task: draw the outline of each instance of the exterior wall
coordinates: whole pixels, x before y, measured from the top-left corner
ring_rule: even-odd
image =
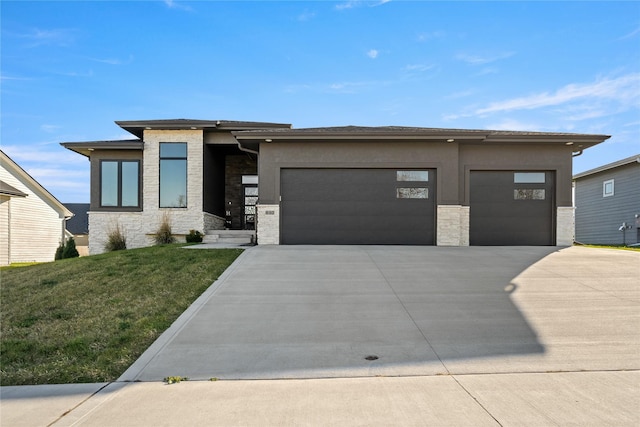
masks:
[[[30,184],[24,182],[3,166],[0,170],[0,180],[27,194],[27,197],[13,197],[8,201],[4,200],[2,204],[9,232],[1,234],[0,246],[5,246],[7,263],[24,262],[48,262],[54,260],[56,250],[63,238],[64,224],[64,219],[56,208],[39,196],[40,192]]]
[[[280,226],[280,208],[278,204],[259,204],[257,207],[257,238],[258,244],[264,245],[267,244],[279,244]]]
[[[205,231],[205,215],[203,211],[203,197],[202,193],[203,177],[203,130],[145,130],[142,169],[142,204],[143,208],[141,212],[110,212],[93,210],[89,213],[89,228],[90,234],[89,250],[90,254],[102,253],[109,232],[118,225],[126,236],[127,248],[135,248],[153,245],[153,236],[162,221],[163,215],[168,213],[174,235],[186,235],[191,229]],[[187,208],[159,208],[159,146],[159,142],[187,142]],[[92,192],[97,199],[99,192],[99,187]],[[92,172],[98,169],[92,166]],[[95,204],[92,198],[92,209]]]
[[[221,230],[225,228],[225,218],[224,218],[211,214],[204,212],[204,223],[203,230]]]
[[[469,206],[438,205],[437,210],[437,219],[436,244],[439,246],[469,246]]]
[[[284,168],[319,168],[323,167],[350,168],[423,168],[436,169],[437,177],[436,201],[438,206],[437,216],[436,244],[441,245],[465,246],[469,244],[469,201],[470,171],[475,170],[528,170],[553,171],[555,176],[555,207],[572,208],[572,148],[565,145],[538,143],[470,144],[421,141],[390,141],[335,141],[328,142],[316,141],[264,143],[260,145],[260,163],[259,172],[260,188],[259,203],[271,207],[280,205],[280,170]],[[557,244],[564,245],[573,234],[572,221],[567,218],[567,210],[559,209],[556,219]],[[275,232],[264,229],[269,226],[279,227],[279,223],[269,219],[266,224],[261,216],[262,209],[258,209],[258,227],[258,240],[261,245],[266,241],[259,236],[272,236]]]
[[[574,207],[557,207],[556,220],[556,246],[571,246],[574,241],[575,230],[574,213]]]
[[[577,179],[575,183],[575,200],[576,242],[592,244],[623,244],[623,233],[618,229],[624,221],[633,227],[626,231],[626,244],[640,243],[638,229],[640,225],[635,215],[640,215],[640,163],[631,163],[626,165],[600,172]],[[603,197],[603,181],[614,179],[614,195],[607,197]]]
[[[9,265],[10,261],[9,255],[10,253],[10,248],[9,243],[11,234],[11,230],[9,226],[9,220],[10,204],[11,198],[7,196],[0,196],[0,266]]]

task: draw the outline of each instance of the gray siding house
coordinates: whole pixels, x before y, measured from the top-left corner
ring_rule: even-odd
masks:
[[[588,244],[625,244],[629,245],[640,243],[640,154],[574,175],[575,199],[576,242]]]
[[[92,254],[102,252],[106,236],[117,227],[124,233],[129,247],[150,246],[161,219],[169,214],[174,234],[180,236],[192,229],[206,233],[205,240],[227,229],[252,233],[257,244],[371,244],[459,246],[478,245],[572,245],[574,234],[574,214],[572,202],[572,155],[606,140],[610,136],[564,133],[450,129],[393,126],[371,127],[351,126],[295,129],[289,124],[235,121],[175,119],[171,120],[121,121],[116,123],[136,138],[128,140],[61,143],[65,147],[89,158],[91,165],[91,199],[89,215],[89,249]]]

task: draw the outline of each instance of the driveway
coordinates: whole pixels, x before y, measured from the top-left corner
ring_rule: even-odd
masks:
[[[159,381],[174,374],[192,379],[258,379],[449,375],[462,374],[599,371],[640,369],[640,286],[640,252],[576,247],[423,247],[377,246],[259,246],[248,249],[202,297],[121,377],[120,381]]]

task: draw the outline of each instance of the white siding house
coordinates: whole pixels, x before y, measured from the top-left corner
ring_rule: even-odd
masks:
[[[7,265],[18,262],[46,262],[54,260],[56,249],[65,238],[65,221],[74,215],[68,209],[9,157],[4,152],[0,151],[0,265]]]

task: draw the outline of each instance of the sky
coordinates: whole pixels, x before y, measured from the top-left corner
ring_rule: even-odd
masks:
[[[293,124],[294,128],[352,125],[369,126],[404,126],[609,134],[612,138],[574,158],[574,174],[640,153],[640,2],[462,1],[182,1],[0,1],[1,34],[0,148],[63,203],[89,202],[89,160],[58,145],[63,142],[127,139],[134,137],[113,123],[117,120],[187,119],[261,121]]]

